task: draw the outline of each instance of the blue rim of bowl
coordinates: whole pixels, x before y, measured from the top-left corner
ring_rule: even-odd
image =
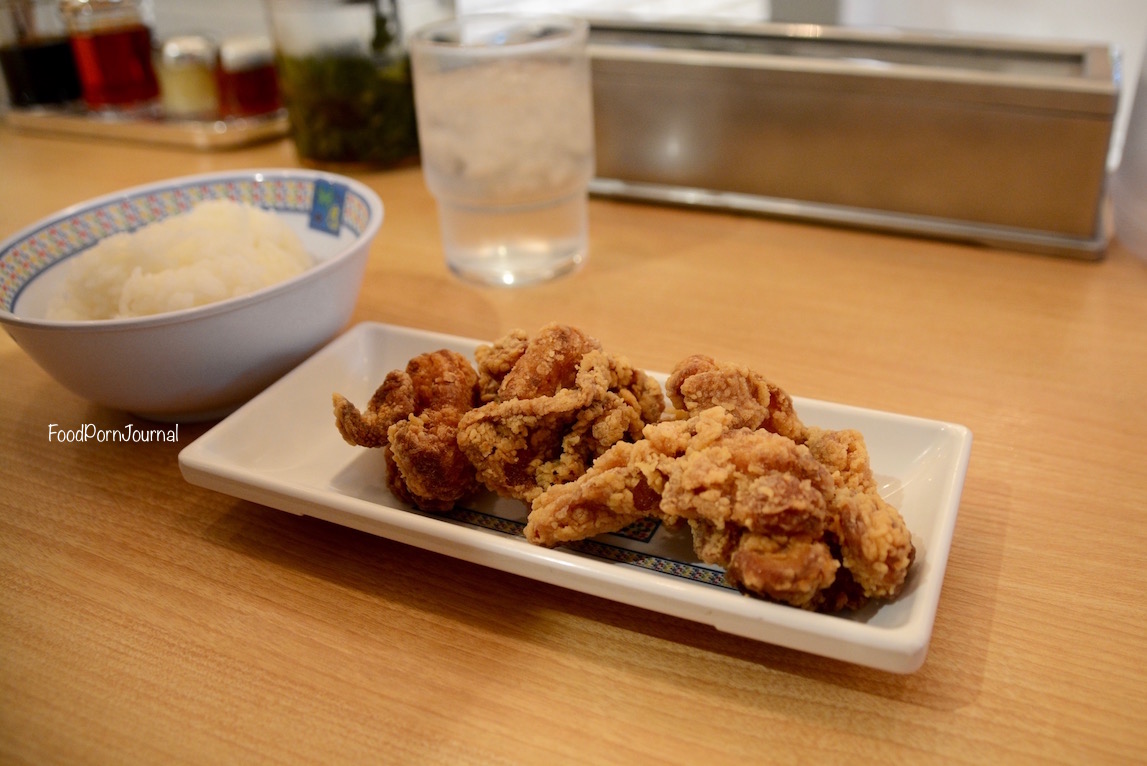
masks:
[[[361,241],[372,241],[381,226],[384,215],[383,202],[371,188],[351,178],[326,171],[287,168],[281,169],[244,169],[183,176],[131,187],[73,205],[42,219],[0,242],[0,323],[16,326],[90,331],[135,328],[183,321],[232,310],[268,299],[334,267],[348,256]],[[150,315],[102,320],[55,320],[21,317],[13,311],[24,289],[47,270],[87,250],[103,236],[118,231],[132,231],[144,225],[183,212],[199,201],[216,198],[239,198],[270,210],[310,213],[314,208],[313,190],[322,181],[346,195],[335,233],[345,228],[357,236],[340,251],[290,279],[238,296],[196,307]],[[59,241],[66,236],[58,230],[65,224],[78,225],[78,229],[103,226],[108,228],[88,240]],[[37,237],[41,240],[40,250],[28,253]],[[112,213],[103,212],[118,206]]]

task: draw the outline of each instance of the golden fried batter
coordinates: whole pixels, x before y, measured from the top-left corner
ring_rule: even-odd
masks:
[[[703,562],[723,565],[727,582],[746,592],[767,597],[773,600],[808,609],[821,608],[826,603],[824,594],[836,581],[840,564],[833,556],[829,546],[821,540],[806,538],[778,538],[748,532],[736,526],[719,527],[704,520],[690,522],[694,540],[694,548]]]
[[[348,443],[383,449],[389,487],[398,498],[426,510],[445,510],[483,486],[498,494],[532,504],[524,534],[531,543],[554,546],[619,530],[642,518],[657,518],[670,527],[689,525],[699,559],[723,567],[727,581],[744,592],[807,609],[830,611],[859,607],[871,598],[892,599],[902,590],[916,551],[901,515],[880,496],[863,437],[854,430],[832,431],[803,425],[787,393],[753,370],[698,355],[683,360],[667,379],[665,397],[657,382],[621,358],[605,353],[597,340],[572,327],[550,323],[531,337],[519,330],[475,351],[476,370],[461,355],[444,350],[412,358],[405,370],[389,372],[363,412],[337,393],[333,397],[336,425]],[[666,395],[673,404],[672,418],[663,420]]]
[[[558,324],[549,324],[539,330],[533,338],[528,340],[521,353],[501,379],[496,400],[526,399],[554,395],[560,390],[574,387],[577,374],[584,356],[591,351],[602,351],[600,343],[576,328]],[[510,336],[517,340],[517,333]]]
[[[665,457],[653,449],[648,440],[635,443],[620,442],[603,453],[577,482],[554,485],[535,498],[524,534],[530,542],[548,547],[622,529],[637,520],[657,513],[663,478],[658,466]]]
[[[902,588],[915,555],[910,532],[898,511],[876,494],[840,492],[834,505],[840,529],[838,535],[843,563],[868,598],[891,598],[898,594]]]
[[[599,458],[584,476],[571,483],[551,488],[534,499],[526,532],[531,542],[550,546],[622,528],[642,517],[654,516],[669,523],[688,522],[693,531],[696,551],[703,561],[724,566],[730,583],[754,593],[799,606],[817,605],[817,594],[832,583],[838,566],[823,538],[833,486],[831,474],[801,446],[787,438],[761,430],[729,427],[737,418],[718,406],[704,411],[687,421],[671,421],[646,427],[641,442],[617,444]]]
[[[786,393],[752,370],[694,355],[677,366],[667,382],[667,392],[677,410],[678,419],[644,427],[642,440],[610,448],[579,480],[544,491],[533,500],[526,533],[530,542],[551,546],[622,528],[642,517],[655,517],[674,525],[686,520],[692,529],[695,551],[701,560],[724,567],[727,581],[744,591],[800,607],[828,611],[858,607],[871,598],[893,598],[901,590],[915,553],[910,534],[898,512],[879,496],[864,442],[859,432],[808,428],[800,421]]]
[[[332,396],[336,425],[340,433],[348,444],[372,448],[386,446],[388,429],[398,421],[404,419],[414,411],[414,390],[410,375],[397,371],[389,373],[370,399],[365,410],[361,412],[343,396],[337,393]]]
[[[805,448],[778,434],[741,428],[726,430],[710,443],[691,444],[683,455],[668,463],[660,511],[665,516],[707,520],[720,526],[730,523],[753,533],[790,537],[799,536],[819,537],[823,533],[832,486],[830,474]],[[703,412],[692,422],[702,424],[723,418],[727,413],[717,406]]]
[[[811,427],[807,427],[803,442],[815,458],[829,469],[838,488],[871,494],[877,494],[877,487],[870,466],[869,454],[862,435],[857,431],[852,429],[835,431]]]
[[[525,352],[529,337],[523,330],[514,330],[491,345],[481,345],[474,351],[478,368],[480,400],[483,404],[496,400],[503,380]]]
[[[458,445],[477,470],[478,479],[494,493],[529,502],[547,487],[571,481],[584,474],[595,459],[615,443],[639,439],[644,425],[659,419],[665,405],[658,383],[620,358],[602,352],[597,341],[570,327],[551,323],[523,343],[523,335],[518,331],[490,347],[484,347],[477,352],[481,396],[488,402],[464,415],[459,424]]]
[[[718,363],[707,357],[693,356],[678,365],[667,383],[667,392],[678,408],[690,413],[711,404],[737,408],[733,422],[781,434],[807,447],[812,456],[829,470],[833,483],[825,537],[844,565],[827,599],[834,604],[844,601],[854,609],[867,598],[892,598],[901,590],[916,552],[908,529],[898,511],[880,497],[871,469],[868,451],[862,435],[854,430],[833,431],[802,425],[787,394],[753,370],[736,365]],[[751,425],[759,418],[760,426]]]
[[[475,492],[478,485],[473,467],[456,444],[458,420],[478,402],[478,376],[466,358],[456,352],[441,350],[412,358],[404,370],[389,372],[362,413],[337,392],[333,397],[336,426],[347,442],[354,445],[383,448],[388,488],[400,499],[428,511],[449,510],[459,500]]]
[[[687,417],[714,406],[720,405],[733,416],[732,428],[764,429],[773,433],[777,433],[799,442],[803,441],[805,428],[795,413],[791,399],[784,391],[756,372],[746,367],[729,363],[719,363],[707,356],[695,355],[684,360],[677,365],[666,382],[666,393],[677,409],[679,417]]]
[[[886,598],[895,595],[902,587],[915,554],[910,532],[898,511],[881,497],[870,466],[868,451],[862,435],[856,430],[831,431],[809,427],[806,445],[812,454],[831,471],[836,489],[834,497],[833,531],[839,542],[842,558],[857,585],[867,597]]]
[[[823,539],[833,490],[831,474],[806,449],[786,437],[763,430],[728,427],[739,419],[718,406],[701,412],[694,420],[697,437],[684,454],[667,463],[660,511],[664,517],[687,519],[693,532],[695,549],[702,561],[723,566],[727,581],[743,590],[800,607],[814,607],[820,605],[819,593],[833,583],[839,566]],[[705,429],[720,420],[726,427],[716,438],[705,438]]]

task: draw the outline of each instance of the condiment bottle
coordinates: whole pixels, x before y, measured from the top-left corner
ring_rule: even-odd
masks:
[[[0,63],[11,104],[16,107],[24,107],[73,101],[80,98],[81,92],[75,63],[66,31],[58,14],[55,0],[0,0]]]
[[[225,117],[248,117],[273,112],[282,108],[274,59],[274,49],[269,38],[265,36],[241,36],[224,39],[220,45],[217,74],[221,115]]]
[[[151,31],[145,19],[141,0],[60,0],[60,10],[67,24],[85,103],[93,109],[126,107],[154,102],[159,97],[159,87],[152,62],[152,44]]]
[[[419,153],[410,67],[395,0],[265,0],[275,45],[278,80],[298,156],[304,164],[391,166],[415,159]]]
[[[165,114],[171,117],[213,119],[219,114],[219,97],[216,79],[216,65],[218,46],[206,37],[198,35],[183,35],[169,38],[162,45],[158,59],[157,73],[159,80],[162,106]]]

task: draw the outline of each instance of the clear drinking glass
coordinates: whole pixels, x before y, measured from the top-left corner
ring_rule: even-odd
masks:
[[[433,23],[417,31],[409,40],[423,171],[428,187],[436,199],[447,264],[459,277],[482,284],[519,285],[538,282],[572,271],[587,258],[587,197],[594,164],[591,79],[586,46],[589,27],[585,21],[555,16],[527,16],[511,14],[479,14]]]

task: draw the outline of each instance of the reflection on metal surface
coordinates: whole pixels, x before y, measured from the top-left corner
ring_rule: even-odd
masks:
[[[1106,247],[1107,233],[1103,220],[1107,157],[1119,88],[1111,52],[1103,46],[1057,45],[932,35],[869,32],[811,25],[702,25],[662,22],[594,21],[591,34],[597,152],[595,193],[723,208],[970,240],[1023,249],[1098,258]]]

